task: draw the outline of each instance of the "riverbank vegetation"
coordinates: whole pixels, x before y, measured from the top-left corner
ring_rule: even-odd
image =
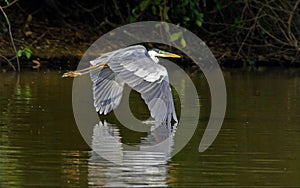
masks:
[[[75,64],[89,46],[103,34],[119,26],[138,21],[155,20],[168,22],[185,27],[204,40],[221,64],[225,65],[229,63],[232,66],[239,64],[252,66],[263,63],[270,65],[299,66],[300,62],[299,56],[300,48],[300,15],[299,6],[300,0],[289,1],[283,0],[202,0],[198,1],[192,0],[134,0],[130,1],[112,0],[95,1],[89,0],[43,0],[39,1],[31,0],[0,0],[0,59],[1,65],[17,71],[23,66],[39,67],[39,64],[48,64],[58,62],[60,67],[68,67],[71,63]]]

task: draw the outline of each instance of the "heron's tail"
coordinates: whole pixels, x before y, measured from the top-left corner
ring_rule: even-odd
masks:
[[[98,65],[95,65],[88,67],[87,68],[75,71],[71,71],[64,73],[62,77],[75,77],[79,76],[84,75],[90,72],[91,70],[102,69],[106,67],[108,67],[108,65],[106,64],[102,64]]]

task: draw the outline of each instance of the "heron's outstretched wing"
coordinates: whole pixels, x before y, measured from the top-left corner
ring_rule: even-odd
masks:
[[[146,103],[150,111],[151,115],[155,120],[160,121],[164,121],[166,120],[171,121],[172,116],[175,121],[177,121],[171,90],[169,84],[168,74],[166,68],[154,62],[151,58],[146,55],[147,52],[144,46],[136,45],[124,49],[114,54],[114,56],[110,58],[108,65],[115,74],[126,83],[135,90],[139,92]]]
[[[106,114],[117,107],[120,103],[124,86],[124,82],[116,77],[116,74],[108,67],[105,65],[113,58],[121,59],[126,56],[133,50],[138,46],[129,46],[131,47],[124,48],[110,52],[104,53],[99,57],[91,61],[90,60],[90,64],[97,68],[89,70],[91,79],[93,83],[93,92],[94,104],[96,111],[102,114]],[[147,50],[143,46],[137,45],[143,49],[141,50]],[[138,49],[134,51],[139,51]]]
[[[115,77],[115,74],[110,68],[106,67],[107,68],[92,70],[90,73],[91,80],[93,81],[93,89],[94,105],[97,111],[101,114],[106,114],[116,108],[119,104],[121,100],[123,90],[124,86],[124,82]]]

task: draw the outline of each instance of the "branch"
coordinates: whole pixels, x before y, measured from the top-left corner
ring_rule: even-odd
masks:
[[[4,59],[13,69],[15,72],[16,70],[15,66],[11,63],[11,61],[4,56],[0,54],[0,57]]]
[[[6,11],[4,11],[2,6],[0,6],[0,9],[5,18],[8,25],[8,29],[11,42],[13,49],[16,55],[17,64],[18,68],[18,72],[20,72],[20,65],[19,58],[18,58],[16,46],[15,47],[14,40],[12,35],[11,26],[9,20],[5,12]]]
[[[114,5],[116,9],[116,13],[118,14],[121,19],[122,24],[126,22],[125,21],[123,17],[117,2],[115,1],[117,0],[113,0]]]
[[[235,58],[236,60],[238,56],[239,56],[242,49],[244,45],[250,34],[251,32],[253,35],[253,32],[252,32],[255,28],[257,25],[258,20],[259,16],[263,9],[263,5],[258,11],[254,18],[254,23],[250,28],[244,39],[241,44],[239,48],[236,56]],[[245,9],[246,8],[244,8],[243,13]]]
[[[15,0],[13,1],[8,4],[4,6],[2,6],[3,9],[7,8],[14,4],[15,3],[19,1],[17,0]]]
[[[290,38],[294,43],[295,47],[297,47],[297,41],[291,30],[291,27],[292,19],[297,8],[300,2],[300,0],[298,0],[295,4],[291,13],[289,16],[288,20],[287,24],[288,22],[288,34]]]

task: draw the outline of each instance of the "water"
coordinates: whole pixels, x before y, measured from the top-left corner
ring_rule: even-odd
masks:
[[[61,72],[24,72],[20,74],[10,73],[0,73],[0,187],[25,186],[76,187],[118,186],[141,187],[148,186],[169,187],[230,186],[300,186],[300,100],[300,70],[264,70],[253,72],[237,70],[224,71],[228,95],[228,103],[226,115],[222,128],[213,144],[203,153],[198,153],[198,147],[209,118],[210,108],[210,96],[209,89],[203,75],[197,72],[191,72],[190,76],[196,85],[199,93],[201,113],[197,130],[187,145],[178,154],[171,158],[166,151],[149,152],[145,149],[141,151],[127,151],[121,143],[135,144],[139,143],[145,148],[150,144],[165,138],[163,133],[176,135],[176,129],[166,129],[162,126],[157,133],[148,134],[131,131],[117,123],[112,115],[91,126],[91,142],[94,152],[83,140],[75,123],[72,111],[72,79],[61,79]],[[134,112],[136,116],[141,117],[148,115],[147,109],[134,92],[131,97],[131,104],[138,107]],[[106,156],[121,163],[115,164],[102,158]],[[176,142],[176,138],[169,141],[171,147]],[[102,157],[98,156],[97,151],[103,153]]]

